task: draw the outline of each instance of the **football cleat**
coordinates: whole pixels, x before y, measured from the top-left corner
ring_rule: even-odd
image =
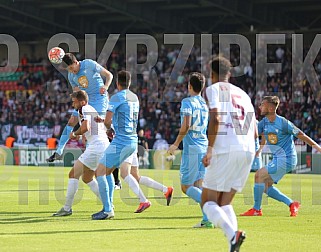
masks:
[[[299,207],[300,209],[300,203],[295,201],[293,202],[289,205],[290,211],[290,217],[296,217],[298,213]]]
[[[167,206],[169,206],[172,198],[174,188],[173,187],[169,187],[168,186],[167,191],[164,195],[165,197],[167,202]]]
[[[114,189],[117,190],[121,190],[122,186],[121,182],[120,181],[117,183],[115,183]]]
[[[115,185],[114,190],[121,190],[121,185]]]
[[[96,213],[92,215],[92,220],[99,220],[110,219],[114,218],[114,212],[113,210],[109,212],[104,212],[104,210],[101,211]]]
[[[48,162],[54,162],[56,160],[62,160],[62,158],[63,156],[58,154],[57,152],[54,152],[50,157],[45,160]]]
[[[247,211],[239,215],[242,216],[262,216],[263,214],[261,209],[259,210],[257,210],[253,208],[252,208]]]
[[[62,208],[51,216],[56,217],[67,216],[72,215],[72,209],[71,209],[68,211],[66,211],[62,206]]]
[[[140,213],[142,212],[151,206],[151,202],[147,201],[147,202],[140,203],[139,207],[137,209],[134,213]]]
[[[246,237],[246,235],[244,231],[238,230],[240,231],[236,231],[235,234],[234,238],[231,241],[231,247],[230,252],[238,252],[240,251],[240,247],[245,239]]]
[[[193,226],[193,228],[214,228],[213,222],[212,224],[210,221],[206,221],[202,220],[201,222]]]

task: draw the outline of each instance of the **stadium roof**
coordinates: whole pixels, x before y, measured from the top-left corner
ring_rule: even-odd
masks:
[[[78,38],[84,38],[84,34],[96,34],[98,38],[105,38],[111,33],[123,34],[128,33],[146,33],[150,34],[163,33],[249,33],[252,25],[252,32],[280,32],[287,31],[301,33],[309,31],[317,32],[321,31],[321,5],[319,0],[234,0],[113,0],[59,0],[55,1],[49,0],[0,0],[0,33],[9,34],[22,41],[31,41],[49,38],[55,34],[62,32],[70,33]]]

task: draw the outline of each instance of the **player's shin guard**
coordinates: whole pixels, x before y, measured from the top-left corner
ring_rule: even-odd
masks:
[[[278,189],[272,186],[267,189],[267,195],[272,198],[276,200],[284,203],[289,206],[292,202],[292,201],[289,197],[284,194]]]
[[[98,184],[99,188],[99,191],[104,208],[105,213],[106,212],[110,212],[112,211],[112,207],[110,202],[109,193],[109,187],[106,178],[106,176],[98,176],[97,179]]]
[[[99,194],[99,189],[97,181],[93,179],[91,182],[87,183],[87,184],[93,193],[101,200],[100,193]]]
[[[220,227],[223,231],[228,239],[228,242],[232,240],[234,236],[236,231],[233,227],[224,211],[215,202],[211,201],[207,202],[203,205],[203,210],[208,217],[209,221],[211,221],[216,227]]]
[[[167,189],[167,187],[166,187],[162,184],[150,178],[145,176],[141,176],[139,182],[139,184],[141,184],[153,189],[161,191],[164,193],[166,193]]]
[[[186,191],[186,195],[188,196],[194,200],[198,203],[201,203],[201,198],[202,190],[194,186],[190,186]]]
[[[255,183],[254,188],[254,209],[259,210],[261,209],[262,199],[263,193],[265,188],[265,184],[263,183]]]
[[[225,205],[220,208],[225,212],[225,213],[229,219],[234,229],[237,230],[238,228],[237,218],[232,205]]]
[[[138,183],[136,179],[130,174],[124,178],[124,181],[128,184],[131,189],[140,200],[140,202],[146,202],[147,200],[144,194],[140,188]]]
[[[111,205],[113,205],[113,199],[115,187],[115,181],[113,176],[112,174],[107,176],[106,177],[109,189],[109,196]]]
[[[66,196],[66,201],[64,207],[65,210],[68,211],[71,209],[74,199],[76,193],[78,189],[79,181],[79,180],[74,178],[70,178],[68,181],[68,184]]]

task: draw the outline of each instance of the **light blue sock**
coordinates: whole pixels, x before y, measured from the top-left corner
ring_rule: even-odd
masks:
[[[115,181],[113,175],[111,174],[112,175],[107,175],[106,177],[109,189],[109,195],[111,206],[113,205],[113,200],[115,185]]]
[[[58,147],[56,151],[59,155],[62,155],[63,151],[65,146],[69,140],[69,136],[73,129],[73,127],[68,125],[66,125],[66,127],[64,129],[59,141]]]
[[[272,186],[268,188],[267,193],[268,196],[274,199],[284,203],[289,206],[293,201],[288,197],[276,188]]]
[[[201,203],[201,196],[202,192],[201,189],[198,188],[193,186],[190,186],[186,191],[186,195],[193,199],[198,203]]]
[[[96,178],[98,183],[99,189],[99,191],[104,208],[105,213],[106,212],[110,212],[112,210],[111,207],[109,195],[109,187],[107,181],[106,176],[99,176]]]
[[[201,198],[202,190],[199,188],[192,186],[191,186],[187,189],[186,194],[186,195],[193,199],[198,203],[201,203]],[[203,220],[204,221],[208,221],[208,219],[206,215],[202,209],[203,217],[202,221]]]
[[[254,188],[254,209],[259,210],[261,209],[262,202],[262,198],[265,187],[265,184],[263,183],[255,183]]]
[[[203,216],[202,221],[206,222],[209,221],[207,216],[203,210],[202,208],[201,208]]]

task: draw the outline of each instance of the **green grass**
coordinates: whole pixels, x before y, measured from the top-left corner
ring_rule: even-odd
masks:
[[[115,219],[106,221],[91,221],[91,214],[102,208],[89,189],[81,183],[73,210],[73,216],[56,218],[50,216],[63,205],[69,168],[28,167],[0,166],[0,251],[155,251],[228,251],[227,244],[225,237],[220,229],[207,230],[190,228],[201,220],[200,208],[180,192],[178,171],[141,170],[141,173],[175,187],[174,198],[171,206],[167,207],[161,192],[155,192],[150,189],[145,191],[152,203],[152,207],[141,214],[133,214],[139,203],[125,185],[122,190],[115,192]],[[288,207],[281,203],[265,198],[263,207],[264,217],[238,217],[239,227],[247,232],[247,238],[241,251],[321,251],[321,176],[315,175],[308,175],[288,174],[277,187],[295,199],[302,203],[298,218],[290,218]],[[253,175],[252,173],[243,193],[236,196],[234,203],[235,212],[238,214],[252,207],[252,197]]]

